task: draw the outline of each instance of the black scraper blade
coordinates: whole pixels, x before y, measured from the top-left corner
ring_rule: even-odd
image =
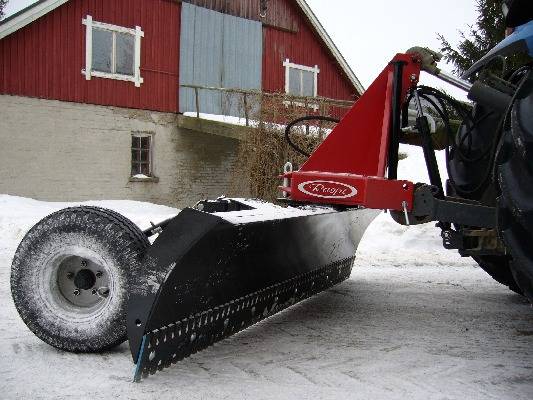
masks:
[[[360,209],[339,212],[328,208],[310,209],[281,208],[267,203],[227,201],[242,206],[225,208],[229,211],[213,213],[186,208],[166,226],[134,273],[139,278],[130,295],[127,319],[130,348],[136,366],[135,381],[156,372],[212,344],[348,278],[350,274],[357,247],[365,230],[376,215],[376,211]],[[221,209],[216,206],[210,211],[216,211]]]

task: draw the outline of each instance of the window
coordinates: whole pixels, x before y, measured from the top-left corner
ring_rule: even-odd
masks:
[[[143,79],[140,75],[140,63],[141,39],[144,35],[143,31],[137,26],[133,29],[93,21],[91,16],[87,16],[82,22],[86,27],[86,67],[82,71],[87,80],[91,80],[92,76],[134,82],[137,88],[143,83]]]
[[[132,134],[131,157],[131,177],[137,179],[144,179],[153,177],[152,149],[153,147],[153,133],[136,132]]]
[[[317,85],[318,87],[318,75],[320,71],[318,66],[313,67],[303,66],[292,63],[287,58],[283,64],[286,70],[285,87],[286,93],[297,96],[308,97],[316,97],[318,94]]]

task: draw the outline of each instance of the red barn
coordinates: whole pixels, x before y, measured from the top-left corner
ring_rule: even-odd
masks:
[[[0,161],[4,179],[0,183],[0,192],[50,199],[128,198],[183,205],[200,196],[218,195],[226,189],[228,179],[223,175],[234,158],[235,139],[191,131],[180,125],[179,114],[198,110],[205,113],[237,115],[239,111],[224,107],[221,92],[206,87],[284,92],[300,96],[353,100],[361,95],[363,88],[304,0],[43,0],[0,22],[0,136],[3,140]]]

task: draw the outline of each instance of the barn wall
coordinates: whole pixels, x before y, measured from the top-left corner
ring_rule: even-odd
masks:
[[[287,58],[294,63],[313,67],[318,64],[320,70],[318,81],[318,96],[347,100],[354,100],[357,92],[325,45],[321,41],[304,16],[294,3],[283,0],[271,0],[268,6],[284,8],[285,15],[290,15],[299,27],[297,32],[286,31],[269,26],[264,26],[263,90],[270,92],[279,92],[285,90],[285,69],[282,62]]]
[[[174,1],[160,0],[72,0],[0,41],[0,93],[60,100],[173,112],[178,111],[179,34],[180,30],[180,4]],[[133,83],[94,77],[88,82],[80,72],[85,66],[85,28],[81,20],[90,14],[94,20],[126,27],[140,26],[144,32],[141,48],[141,75],[145,80],[139,89]]]
[[[0,41],[0,93],[69,101],[171,112],[179,111],[179,63],[181,12],[181,2],[173,0],[71,0],[50,13]],[[266,17],[259,16],[259,0],[187,0],[187,2],[231,15],[263,22],[263,89],[271,92],[284,90],[285,80],[283,61],[288,58],[295,63],[320,67],[318,95],[334,98],[352,99],[355,89],[326,47],[311,27],[299,8],[290,0],[269,0]],[[80,21],[88,15],[92,15],[94,20],[128,27],[141,26],[146,36],[142,39],[141,72],[144,82],[139,89],[133,83],[94,77],[88,82],[80,72],[85,66],[85,27]]]
[[[22,196],[51,201],[79,201],[93,199],[130,199],[174,206],[180,208],[193,205],[200,199],[217,197],[227,193],[231,185],[228,171],[233,169],[238,140],[178,128],[177,114],[73,103],[14,96],[0,95],[0,109],[2,113],[0,120],[0,133],[12,132],[17,134],[3,135],[0,150],[0,170],[2,174],[0,181],[0,193]],[[153,146],[153,166],[158,182],[130,182],[131,164],[131,135],[133,131],[146,131],[154,133]]]

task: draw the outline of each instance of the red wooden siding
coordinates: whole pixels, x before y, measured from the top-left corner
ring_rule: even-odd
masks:
[[[174,0],[71,0],[53,11],[0,41],[0,94],[8,94],[85,103],[172,112],[178,112],[181,2]],[[321,40],[297,5],[292,0],[269,0],[267,14],[264,20],[259,17],[259,0],[187,0],[192,3],[237,16],[263,21],[263,62],[262,83],[263,90],[271,92],[283,92],[285,88],[285,69],[282,62],[288,58],[293,63],[310,66],[318,65],[320,69],[318,80],[318,95],[331,98],[353,100],[356,90],[325,44]],[[131,28],[139,25],[144,33],[141,46],[141,75],[145,82],[137,89],[133,83],[95,77],[87,81],[81,71],[85,66],[85,27],[81,20],[91,14],[93,20]]]
[[[299,29],[296,33],[286,31],[267,26],[264,27],[263,70],[263,90],[270,92],[279,92],[285,90],[285,68],[282,63],[288,58],[293,63],[313,67],[317,64],[320,70],[318,76],[318,95],[335,99],[354,100],[357,92],[353,85],[319,37],[314,31],[303,14],[294,3],[283,0],[270,0],[268,7],[283,9],[286,15],[292,15]]]
[[[59,100],[170,112],[178,112],[179,35],[180,31],[180,4],[174,1],[162,0],[72,0],[0,41],[0,93]],[[134,83],[94,77],[88,82],[80,71],[85,68],[85,28],[81,20],[90,14],[97,21],[132,28],[139,25],[145,33],[141,43],[141,75],[145,82],[137,89]]]

